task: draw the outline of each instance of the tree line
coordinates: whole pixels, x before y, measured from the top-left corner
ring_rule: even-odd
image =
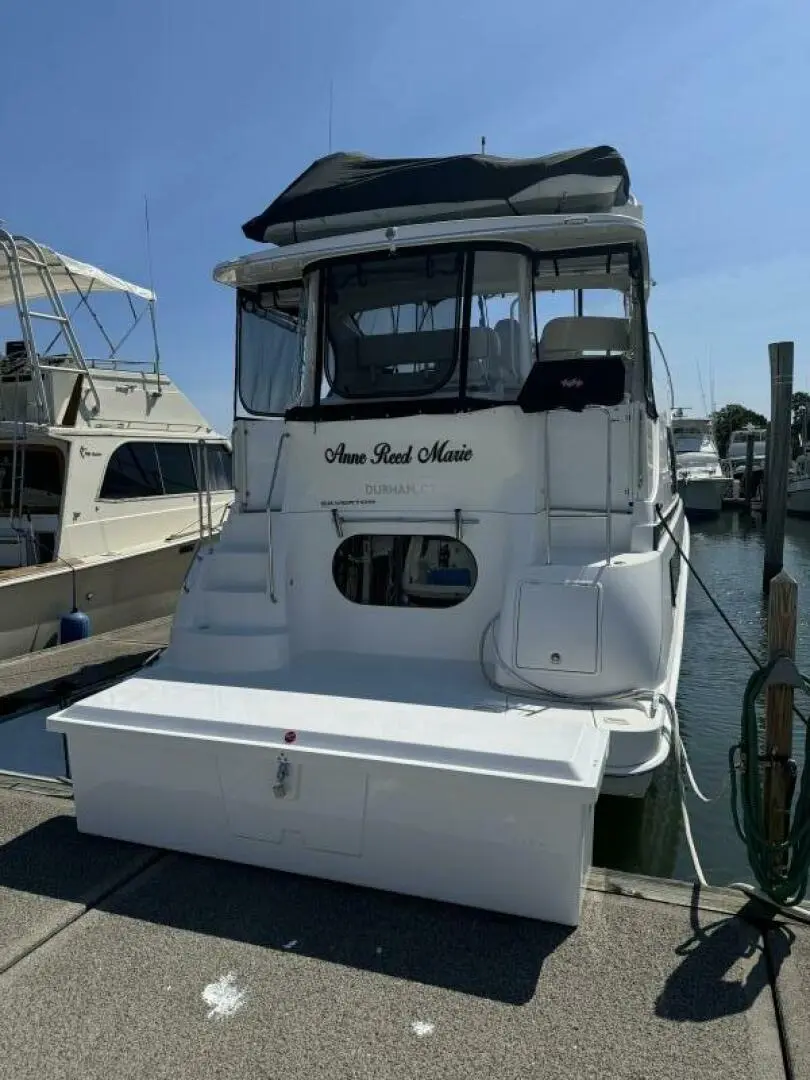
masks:
[[[732,431],[743,429],[749,425],[762,428],[770,427],[767,417],[738,403],[731,403],[711,413],[719,454],[722,459],[726,456]],[[792,397],[792,452],[794,459],[801,451],[802,418],[804,410],[808,411],[808,430],[810,430],[810,394],[804,391],[795,391]]]

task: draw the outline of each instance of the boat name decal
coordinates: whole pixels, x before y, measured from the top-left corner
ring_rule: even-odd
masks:
[[[460,446],[451,444],[450,440],[437,440],[430,445],[415,446],[411,443],[406,447],[395,448],[388,442],[378,442],[369,453],[348,451],[344,442],[324,450],[324,458],[328,464],[359,465],[407,465],[416,462],[423,464],[469,462],[473,457],[473,450],[463,442]]]

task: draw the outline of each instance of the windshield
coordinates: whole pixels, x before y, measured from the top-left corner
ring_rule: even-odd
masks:
[[[698,433],[682,433],[675,436],[675,445],[677,453],[694,452],[698,452],[702,450],[711,450],[709,436]]]
[[[479,397],[499,401],[514,400],[529,369],[530,273],[528,257],[513,251],[498,250],[474,252],[442,250],[428,252],[366,257],[355,262],[334,264],[324,270],[324,384],[320,393],[323,405],[356,399],[388,399],[432,395]],[[469,325],[463,319],[465,283],[472,276]]]
[[[742,433],[733,433],[729,443],[728,456],[736,456],[745,457],[747,453],[747,436],[745,432]],[[754,452],[755,456],[763,456],[766,450],[765,433],[760,431],[755,431]]]

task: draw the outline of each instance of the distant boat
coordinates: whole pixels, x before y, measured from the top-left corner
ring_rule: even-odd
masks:
[[[687,513],[696,516],[715,516],[721,512],[723,499],[731,485],[728,476],[723,472],[716,443],[714,438],[712,421],[708,418],[684,416],[682,410],[676,410],[672,420],[672,429],[675,449],[678,486]]]
[[[732,431],[726,455],[726,466],[733,480],[739,481],[741,495],[746,495],[744,486],[747,458],[748,437],[752,434],[754,439],[753,454],[752,485],[751,497],[755,496],[764,479],[767,447],[767,429],[750,424],[746,427]]]

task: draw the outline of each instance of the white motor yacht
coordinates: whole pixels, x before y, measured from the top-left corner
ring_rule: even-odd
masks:
[[[599,793],[642,795],[669,754],[684,628],[689,532],[671,463],[669,420],[654,398],[647,314],[650,275],[645,227],[622,157],[609,146],[517,161],[477,156],[386,161],[339,153],[316,162],[244,230],[249,238],[275,245],[216,267],[215,279],[235,289],[238,403],[234,431],[236,503],[217,546],[201,548],[179,605],[169,648],[153,666],[50,717],[48,727],[67,736],[79,828],[87,832],[575,925],[591,853],[594,806]]]
[[[723,499],[730,487],[730,479],[723,472],[710,418],[685,416],[682,410],[676,410],[672,420],[672,429],[676,459],[678,486],[687,514],[698,516],[716,516],[721,512]]]
[[[0,312],[15,335],[0,353],[0,660],[82,636],[114,629],[172,613],[200,537],[214,537],[233,498],[229,442],[215,431],[177,386],[161,371],[155,333],[153,292],[59,253],[32,240],[0,230]],[[133,358],[128,350],[143,325],[152,346],[152,358]],[[106,301],[117,301],[122,311],[111,312]]]

